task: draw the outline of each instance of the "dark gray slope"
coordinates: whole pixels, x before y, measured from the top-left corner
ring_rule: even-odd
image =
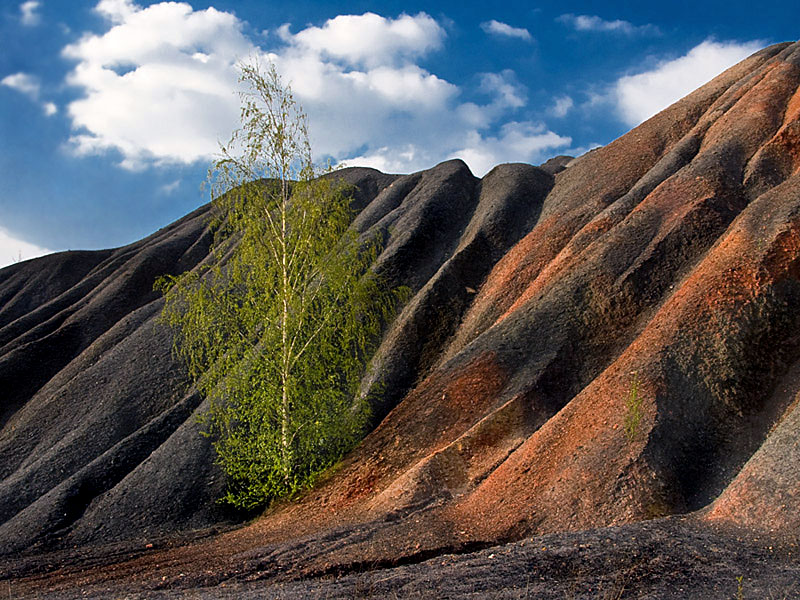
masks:
[[[207,227],[209,207],[204,207],[142,241],[116,250],[60,253],[0,269],[0,387],[3,391],[0,439],[0,553],[82,544],[157,537],[242,519],[215,504],[225,483],[215,467],[209,441],[200,435],[195,416],[206,407],[189,387],[180,365],[172,358],[170,332],[156,322],[163,303],[152,287],[157,276],[193,268],[207,256],[211,236]],[[402,324],[381,348],[385,377],[391,390],[375,414],[384,415],[429,367],[460,319],[476,289],[499,258],[531,227],[553,182],[552,175],[531,165],[502,165],[480,182],[461,161],[449,161],[430,170],[407,176],[394,176],[363,168],[347,169],[336,174],[354,185],[354,206],[361,211],[355,226],[386,235],[386,247],[376,268],[395,284],[408,285],[416,295],[402,315]],[[442,323],[435,336],[429,336],[425,325],[435,321]],[[444,318],[433,320],[432,310]]]
[[[206,206],[144,240],[118,250],[87,253],[65,253],[48,256],[0,270],[2,297],[13,298],[0,314],[0,384],[4,426],[0,434],[0,537],[4,551],[16,551],[61,535],[77,521],[94,498],[112,488],[153,451],[188,417],[198,400],[184,398],[188,387],[181,368],[171,358],[169,333],[153,323],[162,303],[152,286],[157,276],[192,268],[207,255],[210,238],[206,225],[208,210]]]

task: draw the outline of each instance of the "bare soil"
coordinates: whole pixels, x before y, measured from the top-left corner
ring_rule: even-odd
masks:
[[[515,542],[483,548],[408,557],[400,564],[344,564],[327,572],[298,570],[278,558],[283,550],[293,551],[279,546],[252,549],[222,559],[215,553],[202,552],[203,545],[144,551],[134,556],[109,552],[101,554],[79,550],[77,554],[6,563],[3,568],[10,579],[0,580],[0,597],[21,598],[271,598],[292,599],[315,598],[489,598],[493,599],[636,598],[800,598],[800,551],[797,540],[764,539],[743,530],[714,528],[691,517],[674,517],[624,526],[527,538]]]

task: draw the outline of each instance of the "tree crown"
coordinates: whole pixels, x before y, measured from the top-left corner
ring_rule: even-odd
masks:
[[[298,491],[350,449],[363,435],[369,416],[369,399],[358,395],[358,384],[381,333],[404,290],[389,290],[370,268],[380,250],[380,239],[361,239],[350,226],[353,218],[350,189],[334,176],[322,177],[312,162],[306,118],[272,66],[265,74],[255,65],[243,65],[240,79],[248,88],[242,93],[241,128],[235,132],[208,173],[215,210],[215,239],[210,259],[198,269],[158,283],[166,295],[162,319],[175,330],[175,352],[186,361],[190,375],[211,404],[202,420],[230,484],[225,500],[239,507],[250,508]]]

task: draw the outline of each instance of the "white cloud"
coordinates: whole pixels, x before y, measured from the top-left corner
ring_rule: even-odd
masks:
[[[142,8],[127,0],[102,0],[95,9],[113,25],[102,35],[86,34],[77,42],[64,48],[63,55],[79,62],[67,79],[68,84],[84,89],[84,97],[71,103],[67,110],[76,131],[70,141],[77,154],[96,154],[112,149],[123,153],[122,166],[135,169],[154,163],[188,163],[209,157],[218,150],[217,140],[226,140],[238,119],[238,99],[234,93],[237,76],[234,64],[240,59],[245,59],[256,50],[241,32],[241,24],[234,15],[210,8],[197,12],[187,3],[161,3]]]
[[[66,107],[75,131],[70,143],[78,154],[94,154],[113,150],[122,154],[122,167],[133,168],[206,160],[217,151],[217,140],[225,140],[239,121],[235,62],[254,58],[274,64],[309,117],[312,146],[319,158],[331,157],[353,165],[367,164],[395,172],[427,168],[461,150],[476,158],[483,139],[487,142],[473,168],[480,173],[492,155],[506,161],[514,147],[522,153],[514,160],[526,160],[536,153],[516,139],[510,130],[490,135],[526,103],[527,92],[510,70],[480,75],[479,91],[489,99],[483,104],[460,101],[462,89],[420,66],[419,60],[441,47],[446,37],[444,29],[426,13],[388,18],[375,14],[343,15],[293,33],[289,25],[282,26],[271,40],[277,45],[267,54],[242,34],[242,24],[234,15],[211,8],[197,12],[186,3],[159,3],[143,8],[128,0],[102,0],[95,9],[109,21],[108,32],[85,35],[62,52],[78,62],[67,82],[84,90],[84,96]],[[524,136],[541,143],[549,132],[524,126]],[[503,147],[501,141],[517,142]]]
[[[180,178],[169,183],[163,185],[159,187],[159,192],[163,195],[170,195],[174,193],[179,187],[181,183]]]
[[[25,260],[53,252],[51,250],[23,241],[12,236],[9,232],[0,227],[0,268]]]
[[[386,173],[403,173],[409,170],[409,165],[419,165],[411,169],[424,168],[424,159],[420,159],[420,150],[412,144],[400,148],[395,147],[391,148],[387,147],[378,148],[371,155],[360,156],[349,159],[343,164],[346,166],[354,166],[371,167]],[[429,167],[431,163],[427,163]]]
[[[0,85],[7,87],[25,95],[38,104],[41,90],[41,84],[39,78],[33,75],[19,72],[5,77],[0,81]],[[57,113],[57,106],[51,102],[43,102],[41,106],[46,116],[51,116]]]
[[[524,28],[518,28],[493,19],[480,25],[484,32],[488,34],[522,39],[523,40],[530,41],[532,37],[529,31]]]
[[[124,23],[128,19],[134,15],[141,8],[134,4],[131,0],[102,0],[95,6],[95,11],[113,23],[118,24]]]
[[[564,96],[557,97],[548,112],[555,117],[560,118],[565,117],[570,110],[574,107],[574,100],[569,96]]]
[[[41,16],[37,11],[41,6],[41,2],[37,0],[28,0],[19,5],[21,23],[26,26],[37,26],[41,21]]]
[[[366,13],[362,15],[341,15],[329,20],[321,27],[309,27],[292,36],[286,24],[278,31],[282,38],[295,47],[333,59],[338,59],[350,65],[372,67],[397,63],[399,61],[418,57],[440,47],[445,36],[445,32],[434,19],[424,13],[411,16],[404,14],[396,19],[388,19],[373,13]]]
[[[527,99],[527,90],[525,86],[518,82],[516,75],[512,70],[507,69],[499,73],[483,73],[479,75],[479,91],[491,98],[488,103],[480,105],[473,102],[466,102],[456,106],[456,112],[463,129],[485,129],[500,121],[511,111],[525,106]]]
[[[556,20],[563,23],[577,31],[587,31],[617,33],[628,35],[634,35],[659,34],[658,28],[651,24],[637,26],[625,20],[605,20],[598,16],[592,15],[576,15],[570,13],[559,16]]]
[[[458,101],[460,88],[415,65],[400,67],[383,66],[362,71],[342,69],[291,45],[289,50],[274,58],[281,72],[291,74],[293,92],[309,113],[313,147],[322,154],[342,158],[349,165],[374,167],[386,172],[406,172],[430,167],[444,159],[456,156],[463,158],[476,175],[482,175],[498,162],[539,160],[543,150],[570,141],[542,128],[514,123],[497,138],[487,135],[484,131],[497,125],[527,102],[527,90],[517,80],[512,70],[480,74],[479,90],[490,99],[484,104]]]
[[[318,155],[345,159],[348,164],[354,164],[353,156],[366,157],[386,148],[406,158],[407,169],[420,167],[422,154],[405,150],[410,146],[440,147],[459,123],[455,103],[460,92],[458,87],[421,67],[413,61],[440,47],[446,33],[433,19],[424,13],[392,19],[369,13],[361,16],[340,16],[330,20],[320,27],[310,27],[292,35],[286,25],[279,31],[284,46],[269,55],[308,114],[313,146]]]
[[[36,76],[20,72],[9,75],[0,80],[0,84],[15,90],[27,96],[33,100],[38,100],[40,89],[40,81]]]
[[[485,73],[481,75],[481,83],[480,87],[483,92],[496,96],[491,105],[498,109],[511,108],[519,108],[525,105],[527,98],[526,89],[516,79],[514,72],[510,69],[506,69],[500,73]]]
[[[611,98],[616,104],[617,111],[625,122],[632,126],[637,125],[665,108],[707,82],[726,69],[747,57],[762,47],[762,43],[757,41],[741,43],[733,42],[716,42],[707,40],[692,49],[685,55],[676,59],[662,62],[655,68],[649,71],[623,77],[616,82]]]
[[[505,162],[523,162],[538,163],[553,155],[556,149],[569,147],[573,140],[569,137],[559,135],[547,129],[542,123],[527,122],[510,122],[503,125],[498,136],[481,136],[474,132],[469,136],[465,147],[453,153],[452,157],[459,157],[469,164],[474,174],[481,176],[497,164]]]

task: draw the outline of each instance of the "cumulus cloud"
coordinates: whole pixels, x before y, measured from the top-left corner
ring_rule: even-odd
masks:
[[[85,95],[67,107],[75,132],[70,141],[77,154],[97,154],[113,149],[123,154],[122,166],[135,169],[154,163],[188,163],[207,158],[218,150],[218,140],[226,139],[238,119],[238,100],[233,92],[237,79],[235,64],[256,50],[241,32],[241,24],[234,15],[210,8],[197,12],[187,3],[161,3],[142,8],[127,0],[102,0],[95,9],[110,22],[111,28],[103,34],[85,34],[79,41],[64,48],[63,55],[78,62],[67,78],[68,83],[83,90]]]
[[[412,144],[409,144],[403,147],[391,147],[386,146],[375,149],[370,154],[354,157],[344,162],[345,166],[358,166],[374,168],[385,173],[405,173],[409,171],[409,165],[421,165],[428,158],[419,148]],[[418,168],[424,168],[423,165]]]
[[[523,126],[507,129],[497,140],[485,132],[525,105],[527,92],[510,69],[499,73],[484,73],[479,76],[479,89],[487,98],[486,103],[458,102],[460,91],[458,87],[415,65],[400,67],[383,66],[364,70],[341,69],[293,45],[287,50],[273,58],[281,72],[291,75],[293,91],[308,112],[312,134],[312,145],[320,153],[344,159],[347,165],[370,166],[388,172],[406,172],[429,167],[444,159],[456,156],[463,157],[477,175],[482,175],[497,162],[510,160],[527,161],[540,159],[543,141],[554,141],[558,136],[540,127]],[[523,140],[533,141],[533,147],[525,147]],[[518,143],[509,146],[509,139]]]
[[[461,88],[420,66],[420,60],[443,46],[447,34],[435,19],[424,13],[387,18],[376,14],[343,15],[293,33],[289,24],[280,27],[269,52],[258,47],[242,33],[242,23],[232,14],[211,9],[196,11],[186,3],[159,3],[143,8],[128,0],[102,0],[95,9],[109,21],[106,33],[87,34],[62,52],[77,63],[66,81],[83,90],[83,96],[66,108],[75,130],[70,143],[77,154],[95,154],[114,150],[122,155],[121,165],[130,169],[208,159],[238,123],[238,99],[235,93],[238,61],[254,59],[274,64],[308,115],[313,147],[318,156],[402,172],[428,167],[464,148],[473,157],[481,139],[488,141],[480,156],[507,155],[496,140],[517,139],[509,132],[489,135],[526,103],[526,89],[518,83],[512,71],[480,75],[479,91],[488,99],[482,104],[460,101]],[[518,128],[517,137],[539,145],[547,131],[525,126]],[[517,143],[527,154],[515,158],[523,161],[536,153]]]
[[[523,106],[526,102],[526,89],[517,81],[515,73],[511,69],[507,69],[499,73],[485,73],[481,75],[481,90],[496,97],[492,105],[499,108],[518,108]]]
[[[409,145],[440,148],[448,137],[447,131],[457,126],[459,120],[454,112],[454,105],[460,91],[458,87],[419,66],[416,61],[441,46],[446,33],[431,17],[423,13],[412,16],[406,15],[393,19],[368,13],[360,16],[340,16],[330,20],[320,27],[309,27],[293,35],[286,25],[279,30],[284,47],[275,49],[269,56],[291,88],[309,116],[313,146],[318,154],[346,160],[349,165],[354,163],[352,156],[363,157],[388,148],[407,158],[407,169],[419,166],[422,153],[406,151]]]
[[[466,146],[453,153],[451,157],[459,157],[465,160],[476,175],[483,175],[497,164],[504,162],[525,162],[538,163],[552,155],[556,149],[568,147],[573,140],[569,137],[559,135],[546,129],[544,124],[527,121],[505,123],[497,136],[482,136],[474,132],[469,135]]]
[[[655,68],[649,71],[623,77],[617,81],[612,94],[618,113],[625,122],[632,126],[637,125],[665,108],[707,82],[726,69],[742,60],[761,48],[762,43],[758,41],[741,43],[733,42],[717,42],[707,40],[690,50],[687,54],[676,59],[662,62]]]
[[[141,9],[129,0],[102,0],[95,6],[95,11],[113,23],[118,24],[123,23]]]
[[[370,12],[360,15],[341,15],[329,20],[321,27],[309,27],[292,36],[288,24],[279,29],[280,36],[294,47],[332,59],[338,59],[350,65],[373,67],[392,64],[422,56],[440,47],[445,36],[443,28],[432,18],[423,12],[413,16],[404,14],[395,19],[388,19]]]
[[[29,243],[15,237],[4,228],[0,227],[0,268],[25,260],[53,252],[51,250]]]
[[[659,30],[656,26],[649,24],[638,26],[624,20],[605,20],[598,16],[594,15],[577,15],[569,13],[559,16],[556,20],[578,31],[583,31],[615,33],[630,35],[635,35],[658,34]]]
[[[10,88],[28,97],[33,101],[38,103],[40,98],[41,86],[39,78],[30,74],[20,72],[9,75],[0,80],[0,85]],[[55,104],[51,102],[45,102],[40,105],[47,116],[55,115],[58,109]]]
[[[528,41],[532,40],[532,36],[528,30],[524,28],[518,28],[496,20],[491,20],[486,22],[481,23],[481,28],[488,34],[498,36],[517,38]]]
[[[548,112],[555,117],[560,118],[565,117],[570,110],[574,107],[574,100],[569,96],[564,95],[554,99],[554,102]]]
[[[37,26],[41,21],[41,17],[38,11],[41,6],[41,2],[37,0],[28,0],[19,5],[21,23],[26,26]]]
[[[433,148],[411,143],[401,147],[381,147],[371,153],[346,160],[347,165],[372,167],[387,173],[404,173],[410,170],[426,168],[446,158],[459,158],[465,161],[476,176],[483,176],[492,168],[498,164],[506,162],[526,162],[538,164],[560,151],[569,152],[568,147],[572,141],[570,137],[559,135],[551,131],[542,123],[529,121],[519,122],[512,121],[501,126],[498,135],[485,135],[475,129],[466,130],[457,138],[452,138],[451,142],[460,141],[461,145],[447,154],[441,155],[442,148]]]

